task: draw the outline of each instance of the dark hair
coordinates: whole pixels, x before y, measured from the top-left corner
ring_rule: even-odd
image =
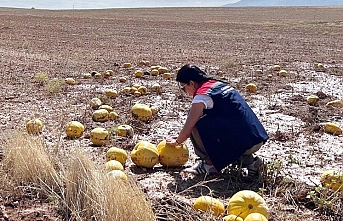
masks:
[[[179,70],[176,77],[176,81],[187,84],[191,81],[193,81],[199,83],[203,83],[213,78],[210,77],[203,71],[198,67],[194,65],[188,64],[186,64]]]

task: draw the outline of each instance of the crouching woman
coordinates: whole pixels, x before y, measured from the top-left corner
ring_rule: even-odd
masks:
[[[172,145],[177,145],[183,142],[190,137],[196,154],[200,160],[192,167],[184,171],[196,174],[211,174],[218,173],[225,167],[233,163],[241,162],[242,167],[248,168],[248,176],[253,177],[258,175],[258,170],[262,163],[262,158],[252,156],[269,139],[268,135],[263,126],[253,111],[242,97],[237,90],[225,82],[213,79],[195,65],[186,64],[178,72],[176,80],[183,91],[190,96],[193,97],[191,107],[186,121],[178,136],[168,137],[166,142]]]

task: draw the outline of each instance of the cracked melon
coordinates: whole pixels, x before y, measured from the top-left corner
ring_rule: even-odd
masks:
[[[97,127],[92,130],[90,134],[90,139],[93,144],[97,146],[101,146],[107,144],[109,141],[110,134],[109,133],[106,129],[101,127]]]
[[[152,117],[152,112],[149,106],[145,104],[136,103],[132,108],[132,112],[133,116],[138,118],[140,120],[145,122],[149,121]]]
[[[82,136],[85,129],[84,125],[81,123],[77,121],[71,121],[66,124],[65,130],[67,137],[74,138],[78,138]]]
[[[166,143],[166,140],[162,140],[157,146],[157,147],[159,154],[159,162],[164,166],[174,167],[177,166],[182,166],[188,161],[189,155],[189,151],[185,144],[182,144],[175,146],[170,145]]]
[[[106,153],[106,161],[115,160],[119,161],[122,165],[125,165],[126,161],[128,156],[126,151],[123,149],[116,147],[111,147]]]
[[[197,198],[194,203],[193,206],[195,210],[200,210],[205,212],[208,211],[213,213],[213,215],[218,216],[224,213],[225,212],[225,208],[223,203],[219,200],[210,196],[201,196]]]
[[[340,190],[342,191],[343,189],[343,173],[341,173],[337,171],[331,170],[326,170],[328,171],[324,171],[321,176],[320,181],[322,183],[323,187],[331,189],[335,191]]]
[[[93,121],[98,122],[105,122],[109,120],[109,112],[105,109],[99,109],[94,111],[92,117]]]
[[[116,133],[118,136],[127,137],[133,137],[134,133],[134,132],[133,128],[129,125],[125,125],[126,124],[122,125],[119,125],[117,128]]]
[[[228,214],[230,215],[225,215],[227,216],[223,217],[223,221],[242,221],[244,220],[240,217],[232,214]]]
[[[146,167],[147,168],[151,168],[158,163],[159,156],[157,148],[155,145],[147,141],[141,141],[136,144],[134,148],[131,152],[131,160],[138,166]]]
[[[92,98],[90,101],[90,105],[92,108],[93,109],[97,109],[102,105],[102,101],[98,98]]]
[[[31,119],[33,120],[29,120],[26,124],[26,128],[28,133],[31,134],[37,134],[41,132],[43,127],[43,122],[39,119]]]

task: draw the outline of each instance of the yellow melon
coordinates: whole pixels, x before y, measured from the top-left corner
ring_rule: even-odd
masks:
[[[106,162],[105,165],[105,169],[108,171],[116,170],[120,170],[123,171],[124,169],[123,165],[118,161],[116,160],[110,160]]]
[[[65,83],[69,85],[75,85],[76,83],[75,79],[73,78],[65,78]]]
[[[37,134],[41,132],[43,128],[43,122],[39,119],[32,119],[28,121],[27,120],[26,126],[27,132],[30,134]]]
[[[189,155],[189,151],[185,144],[181,144],[176,146],[172,146],[166,143],[166,140],[162,140],[157,146],[157,147],[159,154],[159,162],[164,166],[174,167],[177,166],[182,166],[188,161]]]
[[[113,111],[113,107],[112,107],[109,105],[103,105],[99,106],[99,109],[104,109],[108,111],[109,112]]]
[[[91,104],[89,105],[93,108],[91,109],[97,109],[102,105],[102,101],[98,98],[92,98],[89,103]]]
[[[104,78],[109,78],[111,75],[111,73],[107,71],[103,74]]]
[[[109,117],[109,112],[105,109],[97,109],[99,110],[95,110],[93,113],[92,117],[93,121],[98,122],[104,122],[108,121]]]
[[[111,147],[106,153],[106,161],[115,160],[119,161],[121,164],[125,165],[126,161],[128,156],[126,151],[123,149],[116,147]]]
[[[92,77],[91,73],[84,73],[83,76],[83,78],[88,79],[90,79]]]
[[[107,97],[108,96],[110,98],[115,98],[119,95],[118,94],[117,90],[113,89],[106,89],[105,93]]]
[[[95,73],[94,78],[97,79],[101,79],[102,78],[102,74],[100,73]]]
[[[127,86],[123,88],[123,93],[127,95],[129,95],[131,92],[131,87]]]
[[[259,213],[252,213],[248,215],[244,220],[245,221],[268,221],[266,217],[263,215]]]
[[[146,95],[147,93],[147,88],[144,86],[139,86],[141,87],[137,88],[138,92],[142,93],[140,94],[142,95]]]
[[[274,65],[273,68],[274,71],[280,71],[281,70],[281,66],[279,65]]]
[[[233,214],[241,217],[244,219],[251,213],[255,213],[255,212],[259,213],[263,215],[267,218],[269,218],[269,212],[268,207],[265,201],[260,195],[253,191],[249,190],[243,190],[238,192],[232,196],[228,203],[228,212],[229,214]]]
[[[84,125],[81,123],[77,121],[71,121],[66,124],[65,130],[67,137],[73,138],[77,138],[82,136],[85,129]]]
[[[245,88],[247,92],[253,93],[257,93],[257,88],[256,84],[252,83],[248,83],[250,84],[247,84]]]
[[[232,214],[228,214],[230,215],[225,215],[227,216],[223,217],[223,221],[242,221],[244,220],[240,217]]]
[[[119,125],[116,130],[116,134],[119,136],[124,137],[133,137],[134,133],[134,132],[133,128],[129,125],[125,125],[125,124],[123,125]]]
[[[161,85],[157,83],[156,83],[151,86],[151,91],[156,92],[161,92]]]
[[[149,106],[145,104],[138,103],[134,105],[131,110],[132,111],[132,115],[142,121],[146,122],[150,120],[151,120],[152,116],[152,112]]]
[[[125,68],[130,68],[132,66],[131,63],[127,62],[128,63],[124,63],[123,66]]]
[[[168,73],[169,72],[168,68],[164,67],[158,67],[157,69],[160,75],[161,74]]]
[[[110,76],[113,76],[114,75],[114,71],[110,69],[109,69],[105,71],[107,72],[105,73],[109,73]]]
[[[322,63],[318,63],[317,62],[316,67],[319,71],[323,71],[325,68],[323,64]]]
[[[150,66],[150,71],[154,70],[158,70],[158,68],[162,67],[158,65],[152,65],[154,66]]]
[[[159,157],[158,151],[156,146],[153,144],[147,141],[141,141],[136,144],[134,148],[131,152],[131,158],[132,162],[136,164],[138,166],[146,167],[147,168],[151,168],[158,163]]]
[[[326,170],[328,171],[324,171],[321,176],[320,181],[322,183],[323,187],[331,189],[335,191],[339,190],[342,191],[343,189],[343,173],[333,170]]]
[[[154,76],[158,76],[159,75],[159,71],[157,69],[153,69],[152,71],[151,69],[151,75]]]
[[[280,70],[279,72],[279,76],[285,77],[285,75],[286,77],[288,72],[285,70]]]
[[[141,85],[136,83],[131,86],[134,87],[138,89]]]
[[[119,82],[124,83],[128,80],[124,77],[120,77],[119,80]]]
[[[328,108],[343,108],[343,101],[341,100],[334,100],[329,102],[326,104],[327,109]]]
[[[309,95],[307,98],[307,103],[311,105],[316,105],[318,103],[319,99],[320,98],[316,95]]]
[[[97,146],[100,146],[105,145],[109,142],[110,136],[109,132],[104,128],[100,127],[97,127],[92,130],[90,134],[90,139],[93,144]]]
[[[254,72],[257,74],[263,74],[263,70],[259,69]]]
[[[339,126],[339,125],[336,124],[331,122],[327,122],[325,123],[324,124],[324,130],[327,134],[328,133],[335,135],[340,135],[342,134],[342,130]]]
[[[167,72],[165,73],[163,73],[163,78],[167,80],[171,79],[172,77],[171,73]]]
[[[200,210],[206,212],[210,212],[214,214],[212,215],[218,216],[224,213],[225,212],[225,208],[223,203],[219,200],[210,196],[201,196],[197,198],[194,203],[193,206],[195,210]]]
[[[113,170],[111,171],[110,171],[106,174],[110,177],[116,179],[120,179],[124,181],[127,181],[128,179],[128,178],[125,172],[124,172],[120,170]]]
[[[112,112],[109,112],[108,117],[109,120],[118,120],[119,119],[119,115],[114,111],[110,111]]]
[[[136,75],[134,76],[139,78],[143,76],[143,71],[141,70],[136,70],[134,75]]]

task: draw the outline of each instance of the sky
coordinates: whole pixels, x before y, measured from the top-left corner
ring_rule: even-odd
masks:
[[[0,7],[28,8],[45,9],[91,9],[114,8],[130,8],[153,7],[218,7],[226,4],[238,2],[240,0],[213,0],[215,1],[207,0],[200,1],[198,0],[176,0],[178,1],[170,0],[0,0]]]

